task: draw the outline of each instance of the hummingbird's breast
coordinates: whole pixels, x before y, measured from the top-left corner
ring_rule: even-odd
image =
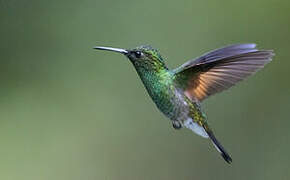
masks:
[[[188,103],[185,98],[186,98],[182,90],[177,88],[174,83],[173,81],[172,74],[168,71],[161,74],[154,74],[146,75],[142,74],[141,78],[144,85],[150,96],[160,111],[172,120],[179,120],[177,121],[188,119],[189,109]]]

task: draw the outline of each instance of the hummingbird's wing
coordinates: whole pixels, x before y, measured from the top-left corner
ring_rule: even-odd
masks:
[[[271,59],[274,54],[272,50],[259,50],[255,48],[257,46],[254,44],[238,44],[229,46],[209,52],[194,60],[189,61],[177,68],[172,71],[175,73],[175,81],[177,85],[184,89],[185,93],[189,98],[194,99],[201,101],[209,96],[227,89],[264,67],[264,65],[271,61]]]

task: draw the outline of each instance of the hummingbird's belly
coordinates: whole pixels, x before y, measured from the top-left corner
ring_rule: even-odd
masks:
[[[189,108],[187,102],[186,103],[184,94],[179,91],[175,88],[168,88],[167,91],[159,92],[160,93],[153,95],[155,96],[151,96],[156,105],[161,112],[170,119],[174,121],[183,121],[189,117]]]
[[[176,88],[172,81],[172,77],[171,74],[166,74],[162,76],[147,76],[141,76],[141,78],[148,93],[158,108],[162,113],[170,119],[174,121],[183,121],[187,119],[189,115],[189,106],[187,102],[186,103],[186,98],[183,92],[183,90]]]

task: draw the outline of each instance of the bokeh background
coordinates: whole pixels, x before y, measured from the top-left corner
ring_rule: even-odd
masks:
[[[209,180],[213,179],[234,180],[256,180],[289,179],[290,149],[289,141],[290,137],[289,126],[290,95],[289,70],[290,63],[289,36],[290,20],[290,1],[276,0],[211,1],[207,0],[185,1],[134,1],[130,0],[114,1],[85,0],[79,1],[0,0],[0,170],[0,180],[66,180],[95,179],[99,180],[164,179],[170,180],[181,179]],[[211,125],[222,143],[233,157],[232,165],[226,164],[209,142],[185,129],[178,131],[174,130],[168,120],[158,111],[146,92],[130,62],[119,54],[92,50],[93,46],[97,45],[130,48],[143,44],[150,44],[160,50],[170,67],[175,67],[210,50],[229,44],[255,42],[263,49],[274,49],[276,54],[274,60],[254,76],[227,91],[210,98],[203,103]]]

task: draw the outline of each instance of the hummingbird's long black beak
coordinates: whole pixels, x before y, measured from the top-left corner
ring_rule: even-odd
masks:
[[[116,48],[109,47],[95,46],[94,49],[103,50],[111,51],[121,53],[125,55],[128,54],[128,51],[124,49]]]

